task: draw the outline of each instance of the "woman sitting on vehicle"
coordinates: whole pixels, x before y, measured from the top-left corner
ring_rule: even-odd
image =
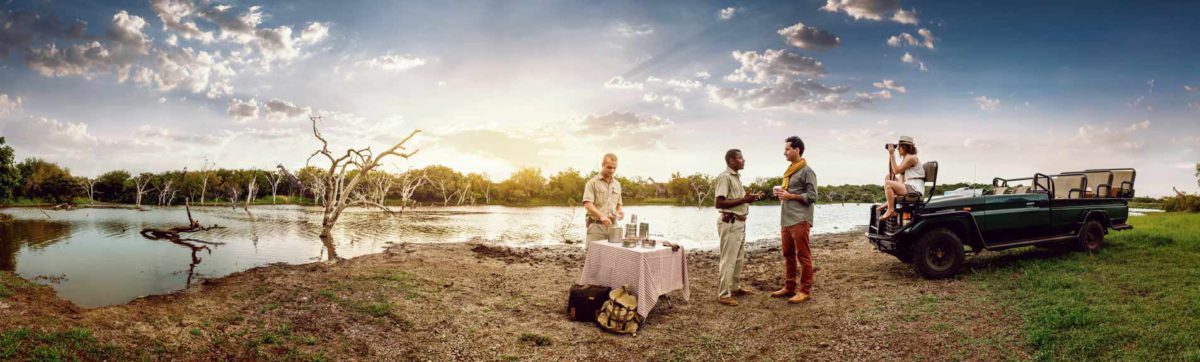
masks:
[[[920,195],[924,192],[925,171],[916,155],[917,150],[912,138],[907,136],[901,136],[898,144],[890,144],[885,147],[889,155],[890,174],[885,178],[884,185],[887,203],[883,206],[887,211],[880,216],[880,221],[895,216],[895,200],[898,195],[903,196],[912,193]],[[896,164],[895,153],[898,147],[901,158],[900,162]]]

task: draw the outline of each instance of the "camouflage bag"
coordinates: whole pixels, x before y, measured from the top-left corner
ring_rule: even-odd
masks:
[[[635,295],[627,292],[625,286],[612,290],[609,294],[609,300],[604,303],[599,312],[596,318],[597,323],[601,328],[613,333],[622,334],[629,334],[636,336],[638,330],[643,321],[642,316],[637,313],[637,299]]]

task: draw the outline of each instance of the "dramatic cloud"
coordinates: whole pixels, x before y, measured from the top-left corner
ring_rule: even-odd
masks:
[[[827,86],[811,79],[788,82],[764,87],[748,89],[739,89],[710,86],[708,89],[710,101],[728,106],[737,109],[761,109],[782,107],[805,112],[826,111],[841,111],[860,107],[871,100],[863,97],[847,99],[842,94],[846,92],[847,88],[840,86]]]
[[[621,22],[617,24],[615,31],[617,35],[628,38],[643,37],[654,33],[654,28],[648,24],[636,25],[636,26]]]
[[[665,148],[663,141],[667,131],[674,126],[673,122],[654,115],[639,116],[638,114],[613,111],[607,114],[599,115],[590,115],[583,120],[580,135],[604,140],[610,144],[637,149],[654,148]]]
[[[106,44],[94,39],[91,43],[70,45],[61,49],[56,44],[51,43],[43,47],[29,49],[25,58],[27,66],[46,77],[89,76],[94,73],[109,73],[116,70],[125,74],[138,57],[146,55],[150,46],[150,40],[143,31],[147,24],[143,18],[129,14],[124,9],[113,16],[105,38]]]
[[[8,94],[0,94],[0,117],[4,117],[8,115],[17,113],[21,111],[23,102],[22,98],[18,97],[14,97],[10,98]]]
[[[202,31],[194,21],[185,18],[194,15],[197,9],[196,4],[190,1],[151,0],[150,4],[152,9],[163,23],[163,30],[171,32],[189,40],[194,39],[206,44],[214,41],[214,36],[212,32]]]
[[[406,54],[402,55],[388,53],[359,63],[361,65],[376,69],[397,72],[402,72],[425,65],[427,61],[425,59]]]
[[[892,80],[886,79],[881,82],[877,82],[873,83],[873,87],[885,90],[890,90],[895,91],[899,93],[906,93],[906,88],[900,85]]]
[[[195,94],[204,94],[210,98],[214,98],[232,93],[232,88],[229,84],[230,78],[236,75],[228,60],[223,58],[219,52],[196,51],[191,48],[178,48],[169,50],[156,51],[153,67],[142,67],[133,72],[131,77],[136,85],[153,87],[161,91],[169,91],[180,88]]]
[[[923,28],[918,30],[918,34],[922,39],[918,39],[912,35],[906,32],[900,34],[889,38],[886,43],[892,47],[899,47],[904,45],[924,47],[930,49],[934,49],[934,38],[931,31]]]
[[[905,24],[915,24],[919,21],[915,10],[910,10],[906,11],[901,9],[899,0],[827,0],[826,4],[820,9],[829,12],[843,12],[855,19],[865,19],[878,21],[888,18],[895,22]]]
[[[644,85],[642,83],[630,80],[626,80],[621,76],[615,76],[604,83],[604,88],[621,89],[643,89]]]
[[[722,20],[730,20],[738,13],[738,9],[733,7],[728,7],[720,10],[717,16]]]
[[[798,23],[789,27],[778,30],[777,33],[783,36],[788,44],[799,48],[811,50],[826,50],[840,45],[840,38],[824,30],[807,26],[802,23]]]
[[[274,99],[264,102],[260,102],[253,98],[245,100],[235,98],[230,100],[230,103],[226,113],[239,122],[244,122],[258,119],[261,117],[269,121],[283,121],[295,119],[301,116],[309,114],[314,111],[308,107],[300,107],[291,102],[278,99]]]
[[[259,110],[260,106],[257,100],[253,99],[254,98],[245,101],[235,98],[230,100],[229,106],[227,109],[227,114],[233,117],[235,121],[242,122],[257,119],[259,116]]]
[[[688,79],[676,79],[672,78],[666,82],[667,85],[673,87],[673,90],[679,92],[690,92],[695,89],[700,88],[703,84],[699,81]]]
[[[988,111],[994,111],[1000,105],[1000,100],[996,99],[992,99],[985,96],[979,96],[974,99],[981,110]]]
[[[806,57],[783,50],[767,50],[762,54],[752,51],[733,51],[732,56],[742,65],[724,79],[731,81],[741,81],[759,84],[764,83],[781,83],[797,77],[817,77],[826,74],[822,63],[812,58]]]
[[[41,44],[52,41],[57,38],[78,39],[83,38],[87,27],[87,22],[78,20],[67,26],[62,26],[60,21],[52,16],[45,16],[35,13],[25,11],[0,9],[0,58],[5,58],[15,51],[21,51],[33,44]]]

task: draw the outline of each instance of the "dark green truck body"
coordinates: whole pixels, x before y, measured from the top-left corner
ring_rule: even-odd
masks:
[[[1101,241],[1108,230],[1124,230],[1133,228],[1126,223],[1129,216],[1129,200],[1133,191],[1124,193],[1106,192],[1102,195],[1085,194],[1084,192],[1055,193],[1053,181],[1043,181],[1047,186],[1026,193],[971,196],[948,196],[931,198],[924,202],[897,205],[898,217],[881,221],[877,219],[880,205],[872,206],[867,238],[878,250],[893,255],[905,262],[922,261],[922,257],[937,258],[954,250],[925,255],[923,239],[953,239],[941,243],[960,243],[961,252],[979,253],[985,250],[998,250],[1024,246],[1053,244],[1082,245],[1084,250],[1093,250]],[[958,265],[947,265],[951,270],[922,270],[922,265],[916,265],[919,272],[928,277],[942,277],[952,275],[957,271]],[[1098,223],[1102,233],[1099,240],[1094,240],[1097,227],[1090,222]],[[932,240],[925,244],[936,244],[942,241]],[[1040,175],[1047,180],[1057,176]],[[1085,185],[1080,190],[1091,189]]]

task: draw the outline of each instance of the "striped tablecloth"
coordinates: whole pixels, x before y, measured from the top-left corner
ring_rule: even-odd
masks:
[[[644,248],[640,247],[626,248],[619,243],[611,243],[601,240],[589,242],[583,270],[578,283],[584,285],[599,285],[615,288],[626,285],[628,291],[635,293],[638,299],[637,311],[642,317],[646,317],[657,302],[659,297],[672,291],[682,289],[684,300],[690,300],[690,290],[688,280],[685,251],[682,245],[677,252],[660,245],[653,248]]]

